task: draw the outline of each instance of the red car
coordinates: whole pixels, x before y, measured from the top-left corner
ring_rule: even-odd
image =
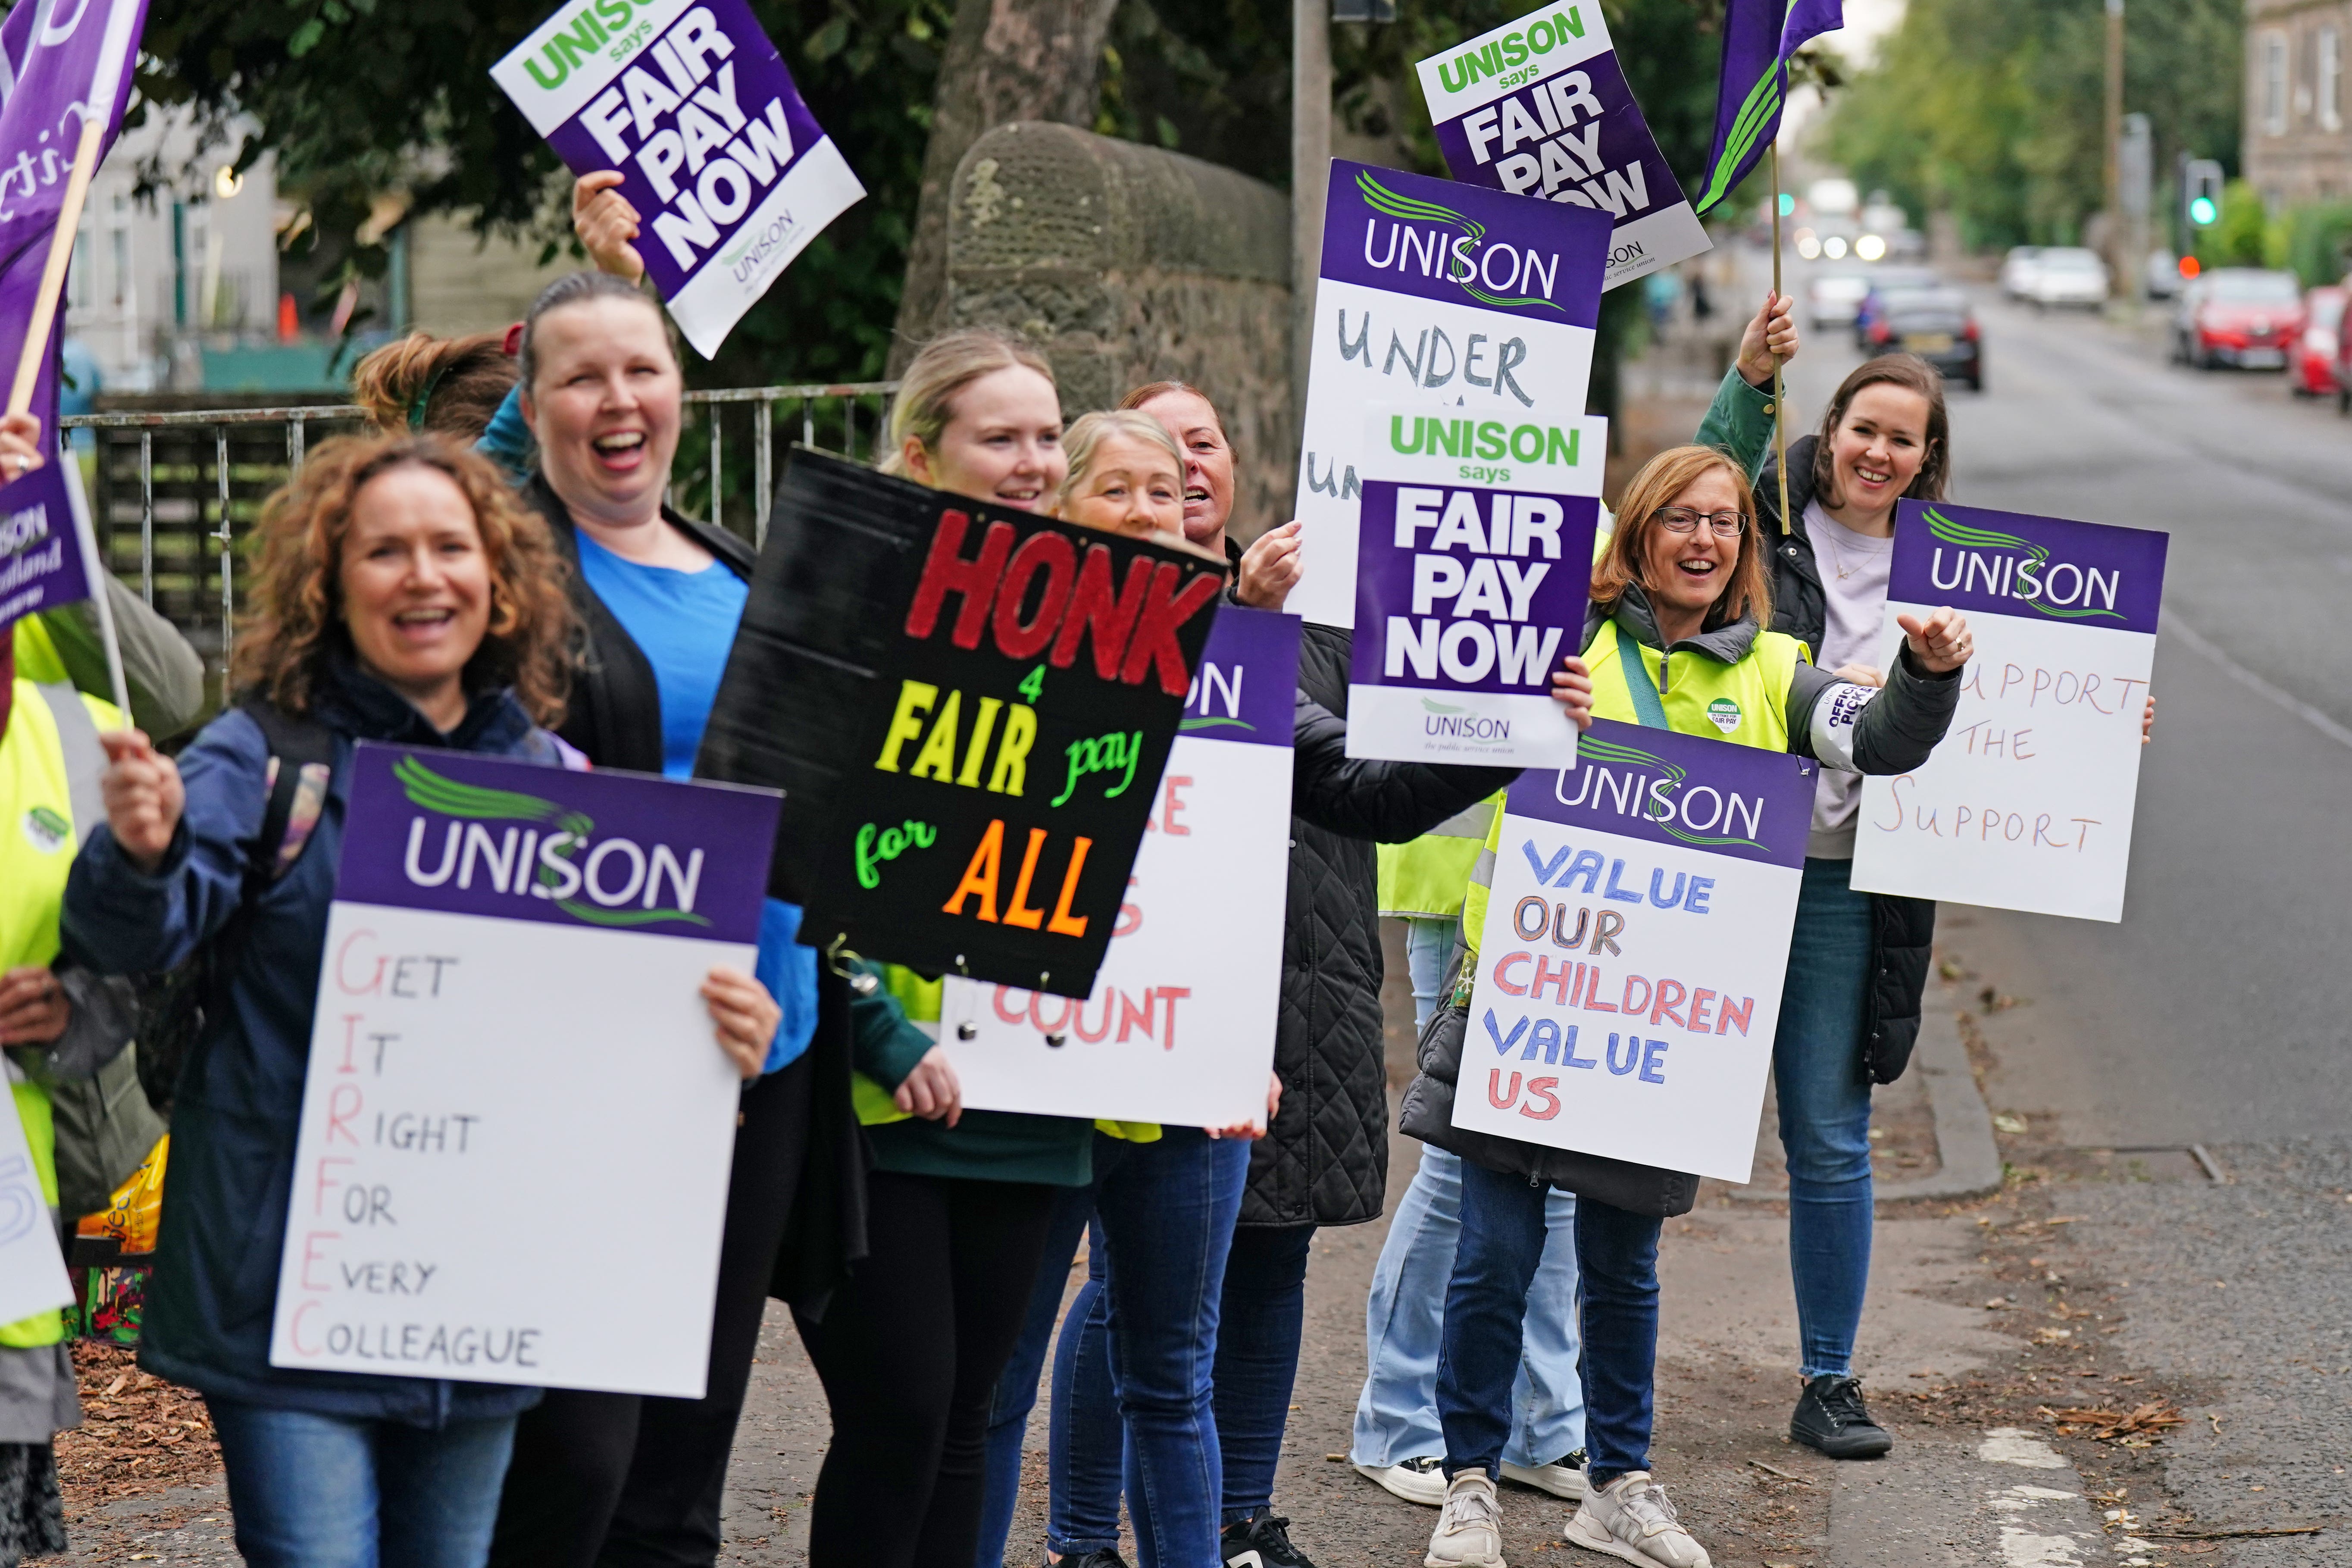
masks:
[[[2299,342],[2304,325],[2301,285],[2292,272],[2245,268],[2224,268],[2203,273],[2183,290],[2175,321],[2173,356],[2176,362],[2207,369],[2228,363],[2249,369],[2282,369],[2288,363],[2289,351]]]
[[[2320,286],[2308,290],[2304,299],[2305,329],[2289,356],[2290,388],[2296,396],[2338,396],[2336,375],[2340,332],[2347,300],[2345,289],[2336,286]]]

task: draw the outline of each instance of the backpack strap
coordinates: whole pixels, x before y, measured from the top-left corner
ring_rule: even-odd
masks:
[[[334,732],[313,719],[289,715],[266,700],[254,696],[239,705],[261,731],[268,749],[268,800],[247,868],[247,896],[282,876],[302,851],[330,780],[336,752]],[[298,809],[308,820],[299,822],[299,837],[289,841],[289,831],[298,826]]]
[[[1656,684],[1647,670],[1640,643],[1621,626],[1612,623],[1619,639],[1620,659],[1632,702],[1639,721],[1643,727],[1671,729]]]

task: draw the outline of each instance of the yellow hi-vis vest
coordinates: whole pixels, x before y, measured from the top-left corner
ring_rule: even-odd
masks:
[[[58,919],[65,885],[82,833],[104,818],[100,782],[106,762],[98,732],[123,727],[124,721],[110,704],[76,693],[68,685],[15,680],[5,732],[0,734],[0,972],[51,963],[59,949]],[[23,1126],[47,1204],[58,1203],[54,1154],[55,1136],[48,1095],[10,1060],[4,1068],[16,1114]],[[0,1348],[31,1348],[55,1343],[65,1338],[62,1314],[52,1310],[0,1327]]]
[[[1407,844],[1378,846],[1378,908],[1383,917],[1415,919],[1451,919],[1460,913],[1466,881],[1504,800],[1502,791],[1471,806]]]
[[[1641,643],[1612,620],[1603,625],[1584,654],[1593,681],[1593,716],[1630,723],[1641,722],[1626,658],[1637,654],[1663,707],[1669,730],[1783,752],[1789,750],[1787,697],[1798,663],[1807,657],[1804,643],[1778,632],[1759,631],[1745,658],[1727,665],[1689,648],[1671,657]],[[1498,811],[1473,869],[1463,904],[1462,945],[1475,952],[1482,938],[1492,876],[1499,846],[1502,813]]]

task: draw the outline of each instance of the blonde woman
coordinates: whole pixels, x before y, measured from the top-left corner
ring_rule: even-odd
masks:
[[[1173,437],[1159,421],[1137,411],[1090,412],[1073,423],[1063,440],[1069,469],[1055,495],[1054,515],[1087,527],[1168,544],[1187,542],[1183,529],[1184,458]]]

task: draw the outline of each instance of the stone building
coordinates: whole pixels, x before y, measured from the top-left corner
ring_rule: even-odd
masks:
[[[2302,203],[2352,198],[2352,105],[2347,105],[2345,64],[2347,47],[2352,47],[2352,0],[2246,0],[2244,121],[2242,152],[2244,173],[2273,210]]]

